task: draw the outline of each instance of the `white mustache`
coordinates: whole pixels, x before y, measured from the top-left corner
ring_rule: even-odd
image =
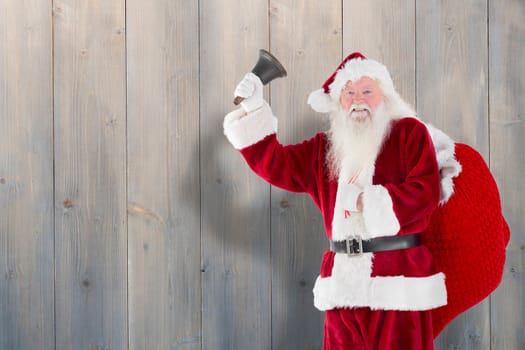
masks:
[[[352,104],[349,109],[350,113],[351,112],[358,110],[365,110],[369,112],[371,112],[371,111],[370,107],[366,104]]]

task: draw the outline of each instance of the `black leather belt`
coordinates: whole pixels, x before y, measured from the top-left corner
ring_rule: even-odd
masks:
[[[421,245],[421,238],[419,233],[417,234],[404,235],[398,236],[379,237],[366,240],[362,240],[359,236],[350,237],[343,241],[334,241],[330,240],[330,250],[336,253],[344,253],[350,256],[356,256],[364,254],[362,253],[407,249]]]

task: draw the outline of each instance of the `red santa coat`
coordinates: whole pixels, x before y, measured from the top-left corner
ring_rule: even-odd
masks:
[[[363,192],[363,212],[344,215],[348,204],[355,203],[355,194],[345,180],[340,182],[330,179],[326,158],[328,143],[326,134],[320,133],[301,144],[282,146],[276,138],[277,120],[273,115],[269,106],[265,105],[261,110],[244,117],[242,110],[236,110],[225,117],[224,130],[229,140],[242,154],[250,167],[260,176],[273,185],[289,191],[308,193],[323,214],[327,238],[335,240],[343,240],[347,237],[357,235],[365,239],[384,236],[403,235],[424,232],[440,199],[440,176],[434,145],[425,125],[416,119],[407,117],[392,122],[391,129],[375,161],[364,167],[357,181]],[[425,245],[403,250],[369,253],[354,258],[327,250],[323,256],[320,275],[317,279],[314,289],[314,305],[322,311],[340,307],[369,307],[373,309],[398,310],[426,310],[445,305],[447,297],[444,274],[435,268],[431,254]]]

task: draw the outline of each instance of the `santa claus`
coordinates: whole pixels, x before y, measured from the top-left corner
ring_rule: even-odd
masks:
[[[248,73],[236,88],[235,95],[245,98],[240,108],[228,114],[224,120],[224,132],[233,146],[241,152],[250,167],[260,176],[271,184],[289,191],[308,193],[321,211],[330,248],[324,253],[320,274],[314,286],[314,305],[325,313],[324,349],[432,349],[434,336],[431,310],[447,304],[447,292],[444,273],[437,268],[430,250],[422,242],[421,233],[427,229],[433,213],[440,203],[450,197],[453,188],[452,179],[460,173],[461,167],[454,157],[454,142],[443,133],[422,123],[411,108],[399,95],[385,66],[358,53],[354,53],[345,58],[323,87],[310,95],[308,102],[316,111],[330,113],[330,128],[299,144],[283,146],[277,139],[277,119],[263,97],[262,83],[256,75]]]

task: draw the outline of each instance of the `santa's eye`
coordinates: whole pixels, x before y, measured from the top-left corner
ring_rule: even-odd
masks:
[[[363,93],[364,95],[368,95],[372,94],[372,90],[364,90]]]

